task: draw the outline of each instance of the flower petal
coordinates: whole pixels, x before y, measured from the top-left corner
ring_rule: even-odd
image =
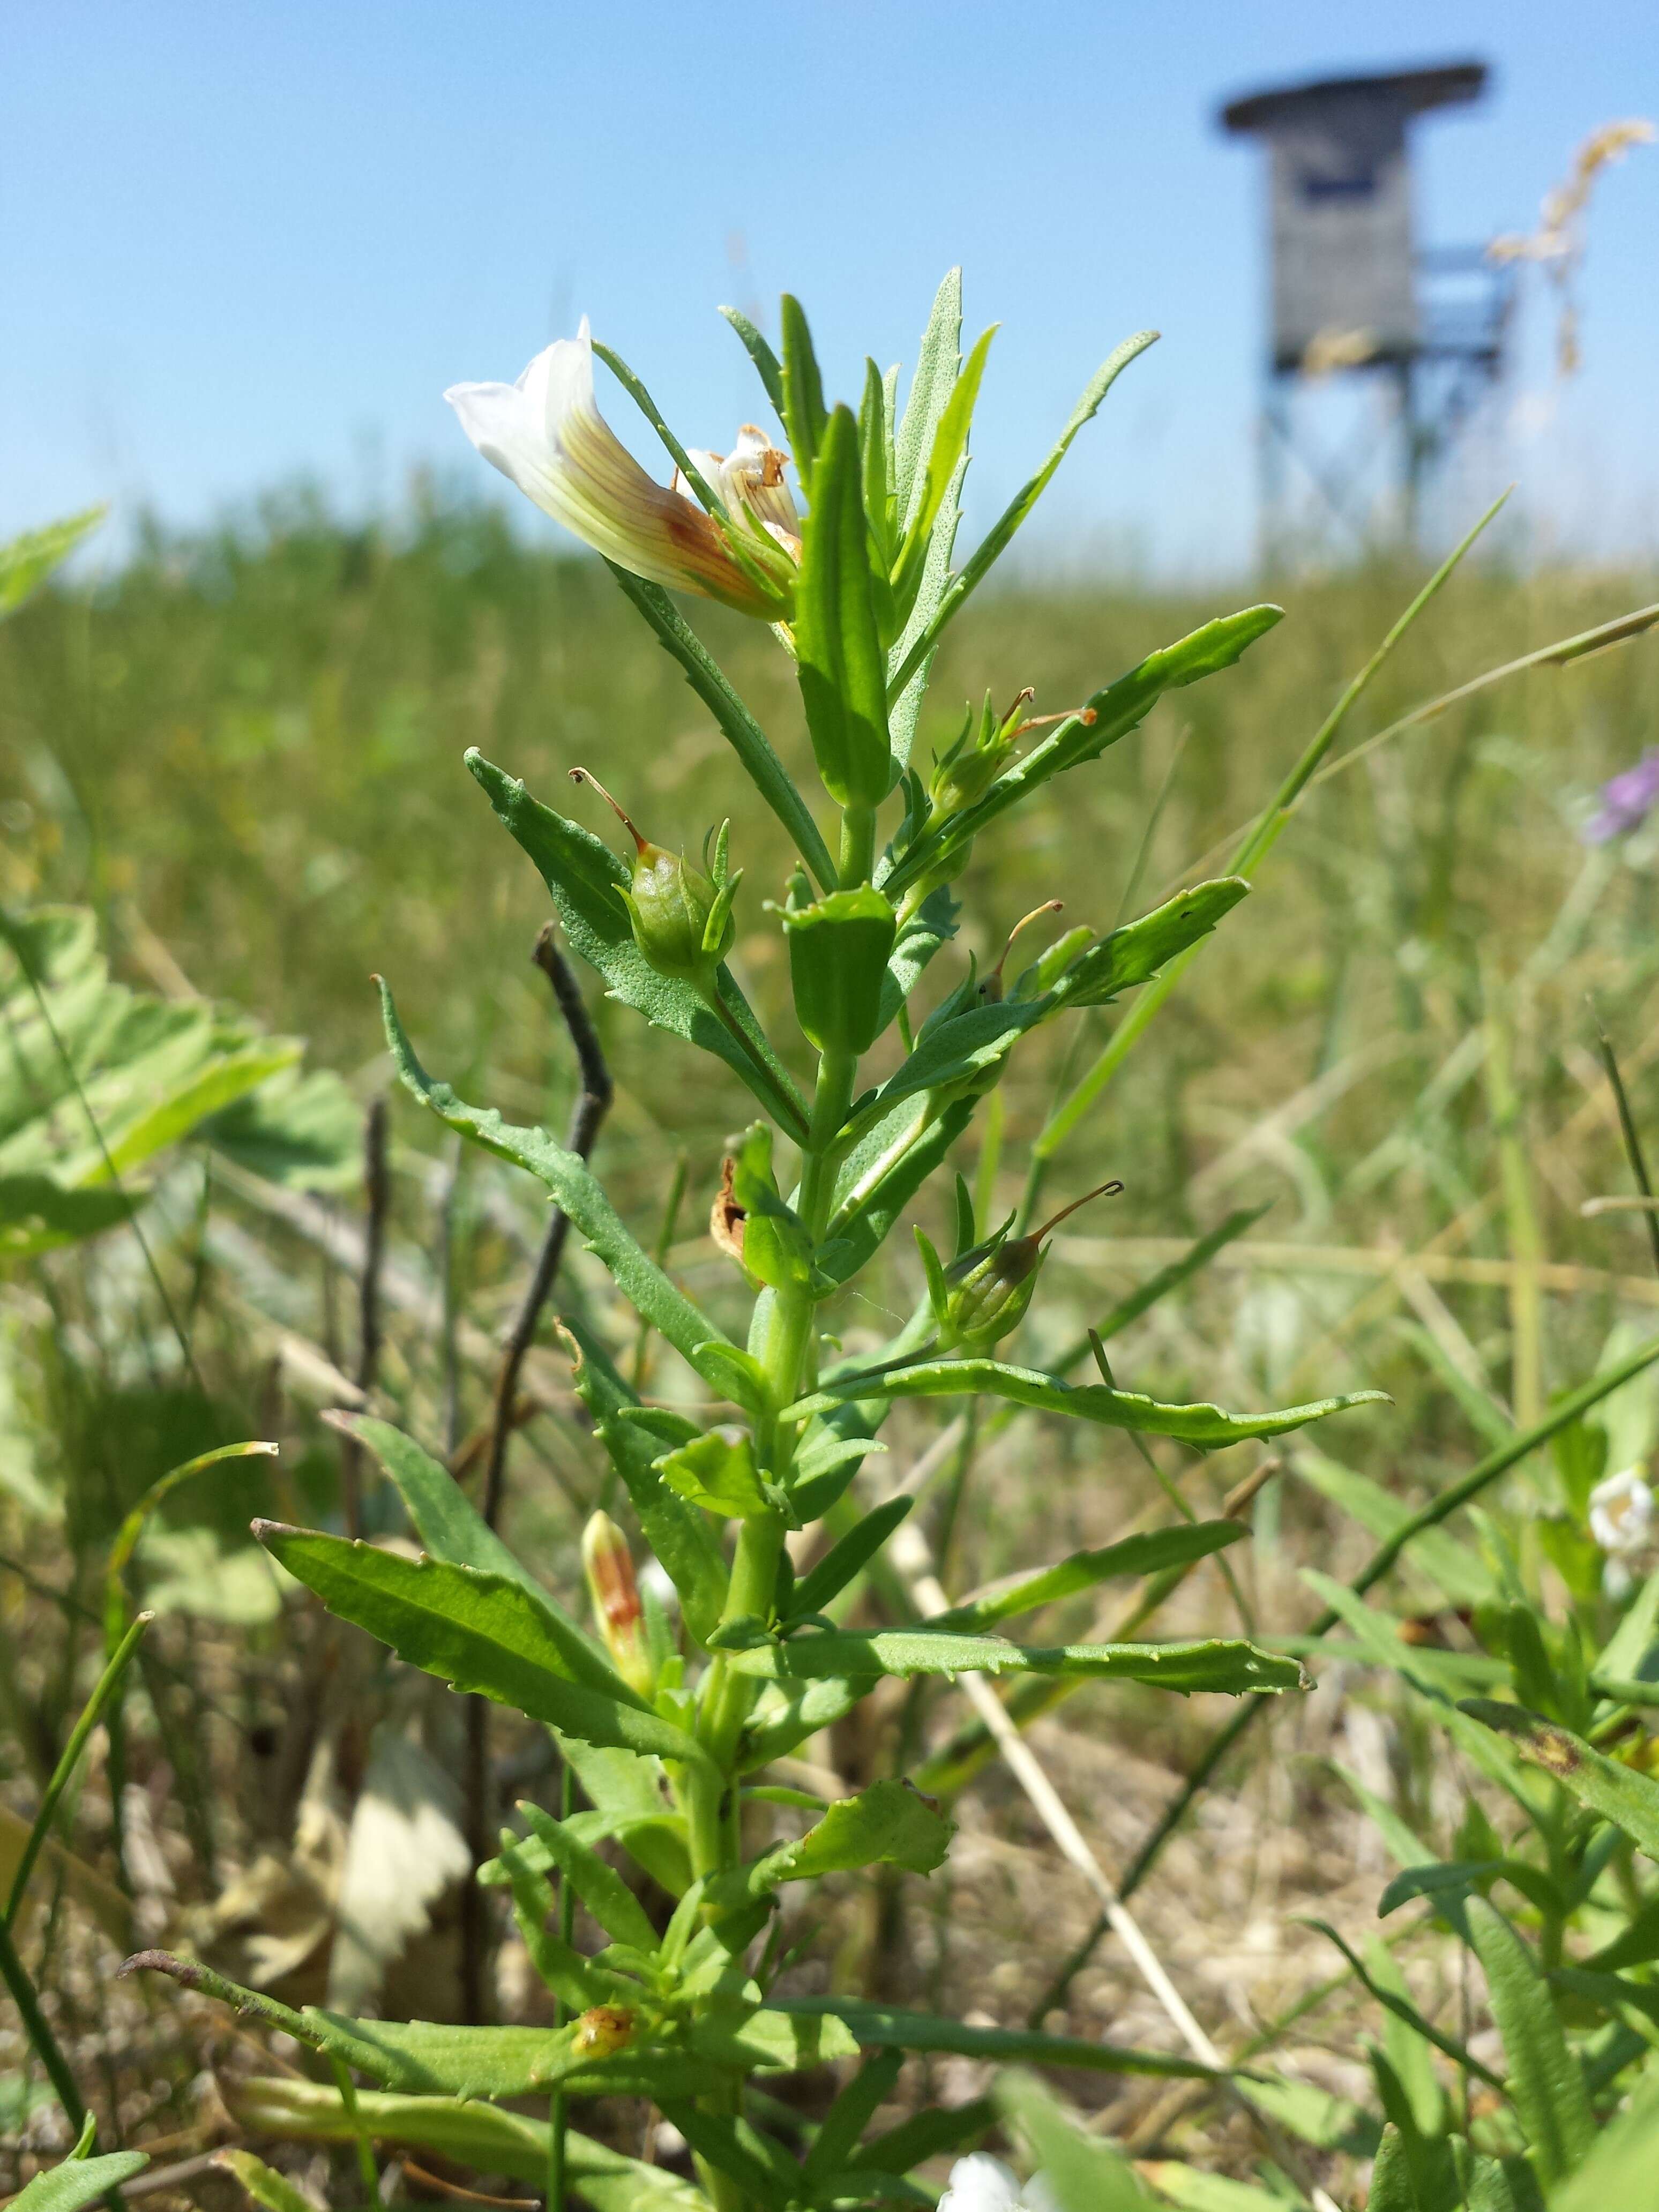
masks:
[[[530,362],[514,385],[465,383],[445,393],[477,450],[543,510],[617,565],[664,586],[695,591],[750,614],[774,620],[789,611],[787,592],[766,590],[738,563],[714,522],[673,490],[653,481],[611,431],[595,404],[590,327],[584,318],[576,339],[556,341]]]

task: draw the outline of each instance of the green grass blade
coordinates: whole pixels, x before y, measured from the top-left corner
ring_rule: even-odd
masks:
[[[3,1917],[8,1929],[15,1927],[31,1872],[46,1842],[58,1803],[73,1775],[92,1732],[116,1691],[154,1615],[144,1612],[133,1621],[109,1658],[91,1695],[67,1741],[47,1785],[15,1870]]]

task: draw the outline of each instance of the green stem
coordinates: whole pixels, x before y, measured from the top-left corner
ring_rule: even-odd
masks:
[[[86,2111],[69,2066],[40,2006],[37,1992],[17,1951],[9,1927],[0,1922],[0,1974],[15,2005],[29,2042],[41,2061],[74,2135],[79,2136],[86,2122]]]
[[[842,889],[852,889],[872,881],[874,864],[876,819],[874,808],[849,805],[842,814],[839,861],[839,878]]]

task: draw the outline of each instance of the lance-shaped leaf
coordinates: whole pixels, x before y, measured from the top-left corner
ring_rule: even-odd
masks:
[[[972,1119],[978,1101],[971,1097],[956,1101],[907,1142],[896,1146],[887,1164],[869,1177],[855,1203],[836,1223],[832,1235],[814,1255],[820,1271],[836,1284],[845,1282],[859,1273],[883,1244],[919,1189],[930,1179]],[[901,1115],[908,1109],[914,1123],[923,1120],[921,1106],[913,1099],[900,1107]]]
[[[818,1613],[855,1577],[882,1547],[914,1505],[915,1497],[901,1494],[864,1515],[795,1587],[790,1607],[790,1626]],[[862,1455],[861,1444],[849,1444],[849,1450]]]
[[[127,1960],[121,1971],[155,1970],[352,2068],[383,2087],[422,2095],[496,2099],[518,2097],[563,2087],[574,2094],[640,2094],[657,2098],[672,2088],[693,2094],[716,2087],[721,2077],[717,2070],[673,2043],[652,2039],[641,2027],[624,2049],[602,2059],[591,2055],[580,2019],[558,2028],[454,2026],[422,2021],[392,2022],[354,2018],[310,2006],[299,2010],[234,1983],[199,1962],[149,1950]]]
[[[817,492],[815,478],[819,450],[825,436],[826,412],[821,374],[805,312],[793,296],[785,294],[781,302],[782,352],[780,410],[791,445],[798,477],[816,505]]]
[[[1054,1012],[1055,1002],[1050,996],[1039,999],[973,1006],[929,1024],[919,1036],[915,1048],[890,1079],[853,1115],[846,1126],[848,1137],[856,1140],[883,1123],[900,1103],[926,1092],[948,1091],[950,1086],[987,1084],[994,1068],[1008,1054],[1018,1037]]]
[[[832,889],[837,879],[834,864],[807,805],[767,737],[669,596],[660,586],[607,562],[620,586],[655,632],[662,647],[680,666],[689,685],[708,709],[763,799],[788,832],[805,863],[823,889]]]
[[[972,805],[949,817],[907,851],[883,883],[891,896],[957,853],[993,821],[1054,776],[1090,760],[1138,726],[1164,693],[1204,678],[1236,662],[1247,648],[1282,618],[1283,610],[1266,604],[1212,621],[1170,647],[1160,649],[1088,701],[1086,714],[1067,717]]]
[[[644,1994],[641,1985],[602,1966],[581,1954],[549,1925],[554,1913],[554,1894],[544,1872],[509,1833],[504,1833],[499,1856],[478,1868],[478,1880],[489,1885],[504,1881],[510,1887],[514,1917],[532,1966],[544,1984],[569,2011],[579,2014],[603,2006],[633,2007]]]
[[[851,411],[841,405],[831,416],[813,475],[811,509],[805,526],[795,629],[799,679],[813,750],[824,784],[839,805],[873,808],[884,799],[894,780],[887,716],[885,665],[878,623],[877,588],[862,500],[857,426]]]
[[[505,775],[473,749],[465,755],[466,765],[487,794],[498,817],[534,863],[553,899],[562,931],[573,949],[604,977],[609,994],[642,1013],[648,1021],[720,1058],[793,1133],[805,1131],[806,1109],[728,969],[719,969],[719,993],[744,1041],[739,1041],[689,985],[660,975],[647,963],[637,944],[623,893],[631,884],[629,870],[605,842],[530,796],[522,783]]]
[[[1574,1733],[1520,1706],[1486,1700],[1462,1700],[1461,1710],[1508,1739],[1523,1760],[1543,1770],[1592,1811],[1623,1830],[1647,1857],[1659,1861],[1659,1783],[1632,1767],[1609,1758]]]
[[[551,1863],[569,1883],[597,1923],[615,1941],[649,1954],[656,1952],[659,1937],[646,1911],[622,1878],[572,1831],[568,1823],[561,1823],[540,1808],[526,1802],[519,1808]]]
[[[519,1582],[425,1557],[414,1561],[364,1543],[256,1521],[254,1533],[282,1565],[313,1591],[331,1611],[366,1629],[409,1662],[464,1691],[483,1694],[587,1742],[696,1764],[704,1758],[694,1738],[650,1711],[584,1633]]]
[[[1248,894],[1251,886],[1242,878],[1227,878],[1183,890],[1149,915],[1115,930],[1072,963],[1054,987],[1054,996],[1065,1004],[1079,1007],[1107,1005],[1125,990],[1150,980],[1165,963],[1215,928],[1222,918]]]
[[[967,1632],[985,1631],[1018,1615],[1077,1594],[1113,1577],[1145,1575],[1193,1563],[1241,1540],[1248,1532],[1243,1523],[1231,1519],[1171,1527],[1139,1534],[1102,1548],[1079,1551],[1051,1567],[1018,1577],[997,1589],[932,1618],[925,1626]]]
[[[100,503],[60,521],[16,536],[0,546],[0,620],[14,613],[104,519],[108,510]]]
[[[78,2212],[132,2179],[149,2163],[147,2154],[138,2152],[118,2152],[89,2157],[72,2155],[57,2166],[35,2176],[19,2193],[9,2200],[9,2212]]]
[[[947,271],[938,289],[919,347],[908,395],[895,434],[895,487],[902,523],[908,526],[923,495],[923,470],[942,416],[959,374],[962,312],[962,270],[956,266]]]
[[[802,1633],[781,1644],[764,1641],[727,1652],[727,1662],[736,1672],[781,1681],[829,1677],[852,1679],[973,1672],[1133,1680],[1182,1692],[1210,1692],[1231,1694],[1297,1689],[1304,1680],[1297,1661],[1243,1641],[1218,1639],[1179,1643],[1025,1646],[995,1636],[962,1634],[924,1626],[916,1629]]]
[[[561,1325],[574,1356],[574,1384],[628,1493],[646,1540],[678,1591],[686,1626],[696,1641],[704,1644],[718,1624],[725,1601],[729,1575],[715,1535],[702,1512],[665,1486],[653,1463],[660,1455],[660,1439],[624,1415],[641,1403],[598,1341],[582,1324],[570,1317]]]
[[[683,2030],[687,2047],[699,2057],[748,2071],[791,2074],[857,2056],[860,2046],[842,2024],[832,2016],[814,2018],[719,1998],[688,2019]]]
[[[1473,1944],[1486,1975],[1492,2008],[1509,2063],[1508,2092],[1546,2188],[1571,2172],[1590,2149],[1597,2130],[1578,2057],[1569,2045],[1551,1991],[1530,1951],[1507,1920],[1485,1898],[1470,1898],[1467,1909]]]
[[[1056,2036],[1030,2029],[975,2026],[853,1997],[817,1996],[775,1997],[769,2001],[773,2008],[803,2016],[832,2015],[845,2022],[863,2048],[890,2048],[956,2055],[993,2062],[1024,2062],[1091,2071],[1187,2078],[1214,2078],[1212,2070],[1194,2059],[1172,2054],[1146,2051],[1093,2039]]]
[[[495,1110],[467,1106],[447,1084],[432,1079],[417,1060],[399,1020],[389,991],[383,982],[380,988],[386,1032],[395,1065],[407,1089],[447,1126],[537,1177],[600,1258],[630,1304],[699,1371],[699,1347],[723,1342],[722,1334],[642,1250],[622,1223],[600,1185],[578,1155],[560,1146],[545,1131],[511,1125]]]
[[[921,480],[912,502],[892,582],[900,610],[907,610],[915,599],[934,530],[945,511],[951,487],[966,455],[971,424],[988,356],[998,326],[993,325],[982,334],[954,383],[934,432]]]
[[[1350,1394],[1262,1414],[1231,1414],[1212,1404],[1167,1405],[1136,1393],[1119,1391],[1101,1384],[1073,1385],[1043,1373],[978,1358],[951,1361],[926,1360],[886,1374],[842,1376],[787,1409],[785,1418],[800,1419],[850,1401],[883,1407],[907,1397],[988,1395],[1033,1408],[1141,1433],[1170,1435],[1201,1450],[1216,1449],[1247,1439],[1275,1437],[1328,1416],[1367,1403],[1387,1402],[1385,1394],[1371,1391]]]
[[[390,1423],[368,1415],[341,1413],[330,1416],[331,1425],[365,1445],[397,1488],[424,1549],[436,1559],[518,1581],[544,1605],[552,1600],[477,1511],[447,1468]]]
[[[1076,435],[1092,417],[1122,369],[1156,341],[1158,332],[1144,330],[1121,343],[1095,373],[1042,467],[1021,489],[964,565],[925,626],[909,641],[892,678],[895,696],[902,690],[932,652],[941,633],[1000,558],[1056,472]]]
[[[333,2087],[289,2077],[234,2078],[227,2075],[222,2090],[237,2124],[254,2136],[351,2143],[362,2128],[377,2142],[431,2152],[462,2167],[542,2185],[548,2175],[549,2121],[481,2102],[441,2095],[411,2096],[362,2088],[356,2093],[354,2115]],[[708,2201],[696,2186],[658,2167],[646,2166],[576,2131],[566,2129],[566,2172],[572,2188],[594,2212],[708,2212]]]

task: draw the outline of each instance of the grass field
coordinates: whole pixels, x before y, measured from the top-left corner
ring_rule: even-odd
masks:
[[[1208,1270],[1113,1343],[1125,1387],[1249,1407],[1369,1386],[1393,1397],[1318,1433],[1320,1449],[1415,1503],[1593,1370],[1612,1332],[1651,1333],[1659,1293],[1643,1218],[1580,1208],[1631,1186],[1589,1003],[1617,1045],[1639,1129],[1659,1133],[1659,830],[1592,847],[1580,835],[1596,786],[1659,739],[1659,647],[1650,640],[1511,678],[1366,752],[1364,739],[1465,680],[1648,603],[1652,578],[1467,568],[1437,599],[1374,684],[1246,902],[1046,1168],[1054,1204],[1110,1176],[1127,1186],[1062,1234],[1019,1355],[1040,1364],[1235,1206],[1269,1209]],[[0,630],[0,892],[94,906],[118,972],[149,989],[232,1000],[343,1073],[362,1106],[390,1085],[368,974],[386,973],[422,1058],[467,1095],[561,1129],[575,1090],[570,1054],[528,957],[546,898],[460,763],[471,745],[603,834],[613,825],[564,772],[592,769],[652,835],[690,845],[727,813],[745,881],[733,964],[762,1013],[784,1003],[784,949],[763,900],[782,896],[785,846],[710,721],[599,568],[524,550],[490,514],[422,511],[393,533],[347,532],[295,500],[244,532],[147,547],[95,591],[49,593]],[[1385,561],[1352,574],[1200,594],[1027,582],[987,599],[950,635],[920,745],[946,742],[963,702],[1029,683],[1039,713],[1062,709],[1205,617],[1271,595],[1288,617],[1225,678],[1174,695],[1139,732],[1041,801],[963,878],[963,934],[939,963],[939,991],[1045,899],[1103,931],[1226,855],[1421,579]],[[1333,1747],[1402,1805],[1450,1820],[1446,1780],[1392,1692],[1345,1696],[1339,1668],[1224,1778],[1143,1895],[1148,1926],[1213,2034],[1239,2041],[1326,1972],[1330,1958],[1289,1920],[1306,1905],[1358,1924],[1373,1907],[1379,1861],[1314,1757]],[[883,1987],[998,2020],[1023,2018],[1095,1913],[1006,1777],[993,1768],[964,1801],[951,1888],[848,1896],[807,1940]],[[1119,1532],[1170,1477],[1124,1438],[1024,1421],[960,1437],[931,1528],[948,1588]],[[350,1365],[350,1328],[306,1239],[224,1189],[228,1242],[190,1243],[194,1188],[182,1172],[161,1193],[167,1276],[190,1304],[210,1387],[261,1434],[272,1417],[320,1465],[303,1389],[273,1399],[267,1330],[283,1327]],[[211,1800],[221,1875],[246,1870],[262,1780],[245,1747],[283,1693],[270,1624],[237,1632],[176,1619],[156,1640],[171,1663],[211,1675],[212,1693],[156,1692],[157,1741],[135,1748],[182,1911],[215,1894],[200,1833]],[[710,1061],[672,1050],[589,994],[618,1091],[597,1158],[641,1242],[653,1243],[679,1159],[687,1166],[670,1265],[717,1310],[726,1278],[703,1227],[725,1138],[751,1110]],[[1217,1713],[1133,1692],[1078,1698],[1032,1737],[1111,1869],[1127,1863]],[[15,1343],[52,1316],[77,1407],[35,1469],[46,1489],[72,1487],[119,1382],[119,1310],[159,1337],[153,1297],[120,1239],[105,1261],[18,1270],[7,1294]],[[1315,1611],[1297,1570],[1358,1563],[1370,1543],[1308,1480],[1268,1484],[1236,1584],[1196,1574],[1159,1624],[1170,1634],[1244,1619],[1282,1633]],[[997,1211],[1016,1204],[1052,1105],[1103,1048],[1118,1015],[1094,1012],[1042,1031],[1004,1084],[997,1146],[959,1162]],[[189,2133],[185,2058],[152,2018],[140,2032],[65,1968],[59,2002],[131,2130]],[[536,1236],[536,1206],[507,1171],[483,1165],[463,1185],[446,1265],[459,1322],[500,1329]],[[574,1586],[576,1534],[599,1484],[597,1457],[554,1378],[527,1437],[508,1520]],[[489,1373],[468,1358],[452,1413],[440,1348],[410,1308],[391,1313],[382,1383],[416,1434],[464,1439],[486,1411]],[[441,1289],[439,1214],[449,1167],[412,1107],[393,1105],[393,1257],[423,1296]],[[762,628],[700,611],[699,627],[787,756],[806,752],[789,670]],[[1228,2168],[1249,2149],[1236,2115],[1161,2100],[1156,2081],[1121,2091],[1112,2131]],[[1073,2031],[1157,2042],[1162,2018],[1108,1947],[1066,1992]],[[894,1740],[936,1741],[960,1716],[945,1689],[830,1750],[843,1778],[885,1771]],[[27,1710],[62,1716],[64,1659],[31,1638],[43,1601],[11,1582],[3,1601]],[[1352,2090],[1358,2045],[1346,1998],[1278,2049],[1307,2080]],[[921,1279],[904,1237],[870,1301],[842,1317],[848,1344],[887,1335]],[[88,1591],[93,1549],[33,1523],[8,1534],[48,1583]],[[567,1287],[625,1350],[631,1331],[579,1258]],[[1188,1487],[1213,1507],[1253,1461],[1247,1450],[1203,1463]],[[205,1773],[174,1793],[154,1778],[193,1737]],[[122,2021],[149,2056],[131,2066],[107,2047]],[[25,1809],[30,1759],[17,1754],[8,1777]],[[958,2098],[947,2061],[926,2093]],[[933,1432],[897,1425],[895,1455]]]

